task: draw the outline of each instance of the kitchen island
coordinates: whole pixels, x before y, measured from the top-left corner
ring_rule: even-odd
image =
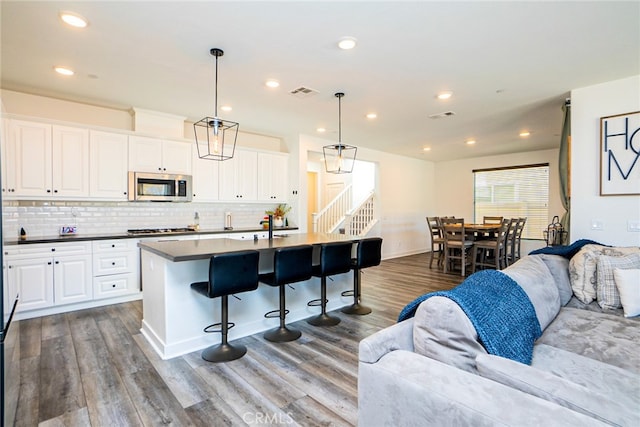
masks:
[[[314,264],[319,260],[319,244],[337,241],[357,241],[353,237],[339,234],[306,233],[277,236],[272,239],[240,240],[230,238],[139,243],[141,251],[141,267],[143,298],[143,316],[141,332],[164,360],[205,348],[220,342],[220,333],[207,334],[202,330],[207,326],[220,321],[220,299],[206,299],[191,290],[190,283],[208,280],[209,259],[212,255],[253,249],[260,252],[260,273],[273,271],[273,251],[278,248],[309,244],[314,245]],[[240,294],[241,300],[229,297],[229,320],[237,325],[229,331],[229,341],[264,331],[279,325],[278,318],[264,318],[264,313],[278,308],[278,288],[260,284],[257,290]],[[320,297],[320,278],[312,278],[308,281],[294,284],[295,291],[287,288],[288,323],[310,317],[319,313],[319,307],[308,307],[307,302]],[[334,310],[352,303],[352,297],[341,297],[341,292],[352,288],[352,274],[347,273],[333,276],[327,287],[327,310]]]

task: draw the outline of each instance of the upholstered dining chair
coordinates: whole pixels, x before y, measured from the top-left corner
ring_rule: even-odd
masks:
[[[425,217],[428,225],[431,244],[431,252],[430,257],[429,268],[432,268],[432,264],[434,259],[434,254],[437,253],[438,254],[437,265],[439,268],[443,263],[444,240],[441,222],[439,217]]]
[[[469,253],[473,245],[473,237],[468,235],[465,230],[464,223],[464,219],[446,218],[441,218],[444,240],[444,272],[447,273],[453,266],[454,261],[459,260],[461,267],[461,275],[466,276],[466,266],[469,262]]]
[[[478,267],[488,267],[498,270],[507,267],[507,237],[512,225],[512,220],[508,219],[503,219],[497,235],[494,239],[485,239],[474,242],[472,254],[472,271],[475,272]],[[517,224],[517,219],[514,220]]]

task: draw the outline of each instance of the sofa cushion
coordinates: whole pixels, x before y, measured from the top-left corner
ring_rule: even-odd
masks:
[[[588,389],[597,391],[622,404],[627,408],[640,408],[640,375],[624,369],[544,344],[537,344],[534,348],[533,362],[531,366],[550,373],[582,386]]]
[[[621,403],[610,396],[558,376],[546,371],[497,356],[479,354],[476,360],[478,372],[482,376],[519,390],[552,402],[608,423],[619,425],[637,425],[640,417],[635,411],[636,407],[627,408]]]
[[[569,271],[572,289],[575,296],[583,303],[587,304],[597,299],[597,260],[601,255],[612,256],[622,256],[634,253],[640,253],[640,248],[636,247],[610,247],[594,244],[589,244],[582,247],[580,251],[570,259]]]
[[[434,296],[422,302],[416,311],[414,322],[413,339],[415,351],[417,353],[470,372],[475,372],[475,359],[478,354],[487,352],[484,347],[480,344],[477,333],[473,325],[460,306],[447,297]]]
[[[623,307],[625,317],[632,317],[640,315],[640,269],[616,269],[614,271],[614,275],[615,283],[620,295],[621,303]]]
[[[527,256],[522,258],[512,265],[501,271],[513,279],[526,293],[534,307],[540,326],[543,331],[553,320],[557,314],[560,308],[560,298],[558,288],[555,283],[554,279],[544,261],[538,256]]]
[[[569,259],[559,255],[541,254],[539,255],[535,255],[542,259],[549,270],[559,291],[560,301],[561,305],[564,306],[569,302],[573,295],[569,274]]]
[[[623,256],[614,256],[602,255],[597,258],[596,276],[597,280],[596,292],[598,304],[603,308],[613,309],[622,307],[619,292],[616,286],[614,275],[614,269],[640,269],[640,252],[630,254]]]
[[[545,344],[612,365],[635,373],[640,375],[640,352],[637,347],[640,342],[640,328],[637,321],[614,315],[567,307],[563,307],[553,323],[547,327],[542,336],[537,340],[536,344]]]

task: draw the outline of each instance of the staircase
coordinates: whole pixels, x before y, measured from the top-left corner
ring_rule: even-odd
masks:
[[[372,191],[359,206],[353,207],[353,198],[352,187],[350,184],[319,212],[313,214],[313,231],[321,233],[336,233],[340,229],[340,233],[355,236],[362,236],[370,231],[377,221],[375,213],[374,192]]]

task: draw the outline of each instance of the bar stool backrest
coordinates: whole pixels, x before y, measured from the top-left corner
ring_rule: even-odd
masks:
[[[351,264],[352,242],[332,242],[321,244],[320,262],[319,266],[316,266],[317,272],[320,276],[329,276],[349,272],[351,269]]]
[[[253,250],[236,252],[213,255],[210,260],[209,272],[208,297],[211,298],[254,290],[258,288],[258,268],[259,252]]]
[[[366,268],[379,265],[381,261],[381,249],[383,238],[368,238],[360,241],[357,247],[357,257],[355,261],[355,268]]]
[[[300,245],[300,246],[281,248],[277,249],[274,254],[274,284],[283,285],[307,280],[311,278],[312,274],[312,269],[313,247],[310,245]]]

